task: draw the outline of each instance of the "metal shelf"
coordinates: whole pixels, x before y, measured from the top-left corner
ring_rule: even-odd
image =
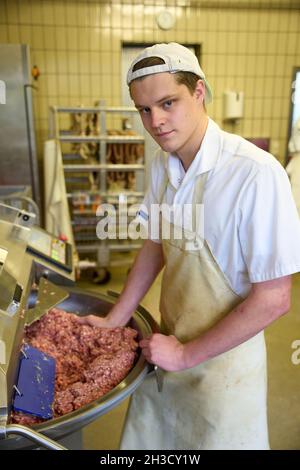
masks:
[[[141,136],[137,136],[105,135],[91,136],[75,135],[59,135],[59,139],[61,142],[80,143],[100,142],[111,143],[143,143],[145,139]]]
[[[138,250],[141,248],[141,244],[135,243],[125,243],[121,245],[119,244],[108,244],[108,248],[113,252],[119,252],[133,250]],[[87,245],[81,246],[80,244],[77,248],[77,249],[79,253],[86,253],[97,252],[99,248],[99,246],[95,245]]]
[[[126,198],[127,204],[136,204],[144,195],[143,186],[131,186],[131,174],[139,175],[144,171],[146,165],[138,163],[125,163],[125,153],[121,153],[123,163],[110,163],[107,156],[114,151],[125,150],[114,146],[122,145],[143,144],[146,139],[141,135],[108,134],[107,129],[107,114],[126,116],[139,115],[135,107],[111,107],[102,105],[93,107],[77,106],[73,107],[57,106],[50,107],[49,131],[49,137],[57,140],[63,146],[63,166],[66,184],[72,185],[67,194],[72,216],[72,226],[77,250],[80,255],[93,255],[91,260],[86,260],[81,264],[102,268],[111,266],[110,253],[133,251],[138,250],[142,243],[132,242],[128,239],[117,238],[113,243],[109,240],[98,240],[96,233],[96,225],[101,219],[95,215],[94,206],[104,203],[116,204]],[[77,134],[69,130],[59,129],[59,115],[64,113],[81,115],[82,122],[84,122],[84,114],[97,115],[99,128],[94,125],[93,130],[96,134],[83,135],[79,130]],[[125,184],[129,189],[115,190],[116,172],[123,173]],[[132,153],[133,161],[140,161],[138,151],[132,147],[128,147]],[[121,225],[116,232],[121,238],[127,226]],[[73,147],[67,148],[67,144],[79,144]],[[134,218],[128,215],[128,223]],[[141,181],[137,175],[136,181]],[[91,218],[95,216],[95,223]],[[86,216],[87,223],[83,223]],[[83,148],[84,154],[80,155]],[[112,185],[108,188],[108,182]],[[113,264],[117,263],[114,258]],[[81,130],[86,127],[82,125]],[[110,148],[106,146],[113,144]]]
[[[99,221],[99,216],[96,216],[96,215],[95,211],[88,209],[84,209],[83,211],[77,210],[79,209],[74,209],[73,212],[74,215],[80,216],[84,218],[84,216],[89,215],[93,215],[95,218],[98,217],[97,221]],[[125,210],[121,211],[117,210],[115,210],[112,215],[115,214],[119,216],[122,215],[127,214],[127,211]],[[132,218],[134,216],[129,216],[128,214],[128,218]]]
[[[51,111],[59,113],[71,113],[75,114],[80,113],[98,113],[102,112],[109,113],[122,113],[120,114],[136,113],[138,112],[136,108],[134,107],[110,107],[104,106],[84,107],[67,107],[55,106],[51,106],[50,109]]]
[[[123,191],[119,193],[115,192],[106,192],[90,190],[79,190],[71,193],[67,193],[67,197],[70,198],[74,197],[74,195],[76,195],[80,196],[80,194],[95,195],[99,195],[100,197],[112,199],[113,198],[119,199],[121,197],[125,196],[128,198],[140,198],[144,197],[144,192],[130,191],[123,190]],[[90,203],[91,205],[94,203]]]
[[[71,165],[73,164],[62,165],[66,172],[93,172],[101,170],[112,171],[118,171],[116,172],[125,171],[144,171],[144,165],[140,164],[77,164]]]

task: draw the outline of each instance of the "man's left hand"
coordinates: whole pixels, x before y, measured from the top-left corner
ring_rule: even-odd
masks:
[[[174,335],[167,336],[156,333],[140,341],[139,345],[142,349],[142,352],[147,361],[160,367],[166,371],[179,371],[186,368],[184,358],[184,344],[180,343]]]

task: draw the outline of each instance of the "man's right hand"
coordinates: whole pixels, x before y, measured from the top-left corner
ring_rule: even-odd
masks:
[[[105,317],[101,317],[94,315],[87,315],[85,316],[79,317],[78,315],[77,320],[77,322],[83,325],[87,325],[95,327],[109,328],[113,328],[119,325],[114,325],[109,315]]]

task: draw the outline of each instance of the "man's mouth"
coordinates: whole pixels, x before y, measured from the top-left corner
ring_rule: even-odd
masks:
[[[157,135],[155,136],[160,138],[169,136],[173,131],[172,129],[172,131],[164,132],[156,134]]]

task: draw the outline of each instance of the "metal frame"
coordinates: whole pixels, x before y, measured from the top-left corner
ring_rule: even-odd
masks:
[[[79,190],[90,195],[94,194],[98,194],[105,199],[116,196],[116,194],[110,194],[107,188],[106,176],[108,171],[113,172],[128,172],[132,171],[137,172],[144,172],[145,168],[145,164],[107,164],[106,159],[106,145],[110,143],[144,143],[144,136],[115,136],[107,135],[106,120],[108,113],[117,114],[136,114],[139,112],[133,107],[109,107],[101,105],[92,107],[73,107],[51,106],[49,113],[49,138],[53,138],[62,143],[66,142],[73,143],[84,143],[99,142],[99,164],[64,164],[63,167],[67,178],[67,173],[82,173],[97,172],[99,175],[100,186],[99,191],[89,190]],[[98,113],[101,132],[97,136],[68,135],[60,133],[59,116],[62,113],[74,114],[83,113]],[[116,244],[111,245],[106,241],[100,241],[97,243],[88,243],[75,246],[77,251],[83,253],[96,253],[96,262],[88,263],[85,261],[78,266],[82,269],[93,266],[95,269],[100,268],[107,268],[111,264],[110,259],[110,251],[129,251],[138,249],[141,245],[135,243],[119,244],[119,250]],[[142,198],[145,193],[138,191],[124,191],[127,197],[133,197]],[[71,199],[73,193],[68,192],[67,198]],[[77,226],[74,220],[72,226]]]
[[[140,355],[134,367],[123,381],[108,393],[96,400],[73,412],[37,425],[32,428],[33,432],[41,433],[49,438],[55,440],[59,440],[66,436],[75,432],[111,410],[127,398],[139,387],[153,367]],[[75,288],[68,288],[69,297],[57,306],[68,311],[74,311],[79,315],[84,315],[94,313],[101,311],[101,315],[106,315],[116,301],[118,294],[111,292],[106,295]],[[15,428],[10,429],[10,425],[4,425],[0,418],[0,450],[9,449],[21,449],[32,447],[33,444],[28,441],[31,437],[25,434],[16,436]],[[148,311],[141,306],[138,306],[129,325],[138,330],[141,338],[148,336],[153,332],[158,330],[158,326]],[[46,445],[39,440],[33,436],[34,440],[42,445]]]

